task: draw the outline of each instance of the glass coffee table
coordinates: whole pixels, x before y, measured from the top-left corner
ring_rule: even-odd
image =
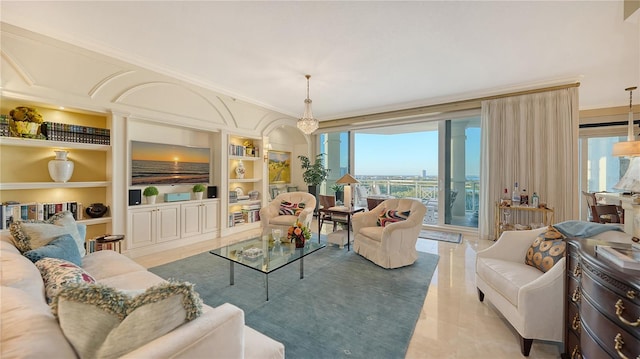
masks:
[[[234,264],[239,264],[265,274],[266,301],[270,300],[269,299],[268,278],[269,274],[294,262],[299,261],[300,267],[300,279],[304,278],[304,257],[317,251],[325,247],[325,243],[318,243],[314,241],[308,240],[303,248],[295,248],[294,243],[281,243],[278,241],[274,241],[270,235],[250,239],[235,243],[210,251],[210,253],[217,256],[228,260],[230,264],[230,285],[234,285]]]

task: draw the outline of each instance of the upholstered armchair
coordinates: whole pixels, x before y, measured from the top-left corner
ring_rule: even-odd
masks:
[[[563,294],[564,290],[565,258],[559,259],[551,268],[544,272],[533,266],[525,264],[525,258],[534,240],[548,229],[546,227],[534,230],[505,231],[494,245],[477,253],[476,265],[476,283],[480,302],[486,297],[520,335],[521,351],[524,356],[528,356],[534,339],[558,342],[563,342],[564,304]]]
[[[361,212],[353,214],[352,223],[354,238],[354,251],[359,254],[384,268],[396,268],[413,264],[417,258],[416,244],[426,211],[426,207],[419,201],[411,199],[387,199],[368,212]]]
[[[264,234],[268,233],[272,229],[278,228],[283,229],[283,233],[297,221],[302,222],[305,226],[310,227],[313,217],[313,213],[316,206],[316,199],[312,194],[305,192],[286,192],[278,195],[266,206],[260,209],[260,220]],[[284,204],[283,202],[289,203],[290,205]]]

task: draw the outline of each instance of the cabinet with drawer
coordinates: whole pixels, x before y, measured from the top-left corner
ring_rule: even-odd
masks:
[[[569,240],[566,294],[566,308],[565,349],[564,358],[640,358],[640,271],[624,269],[604,258],[598,257],[596,245],[600,244],[611,245],[611,242],[599,242],[591,240]],[[629,247],[630,243],[614,245],[622,247]]]

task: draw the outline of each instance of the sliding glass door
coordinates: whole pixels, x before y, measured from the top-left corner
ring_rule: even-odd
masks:
[[[470,227],[477,228],[478,220],[480,141],[480,120],[479,116],[437,120],[365,129],[359,129],[349,132],[326,133],[320,135],[320,153],[327,153],[327,165],[331,170],[329,179],[324,189],[325,193],[333,193],[330,188],[343,174],[349,172],[360,182],[354,194],[354,204],[367,207],[367,198],[412,198],[421,201],[427,208],[427,213],[423,221],[425,225]],[[353,164],[349,163],[349,141],[351,135],[352,140]]]

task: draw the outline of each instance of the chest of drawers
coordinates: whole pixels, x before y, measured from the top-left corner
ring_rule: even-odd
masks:
[[[569,240],[567,248],[566,301],[565,351],[563,358],[579,359],[584,358],[640,358],[640,271],[624,269],[605,259],[598,257],[596,249],[597,244],[611,245],[611,243],[588,240]],[[622,244],[619,246],[628,246],[631,244]]]

